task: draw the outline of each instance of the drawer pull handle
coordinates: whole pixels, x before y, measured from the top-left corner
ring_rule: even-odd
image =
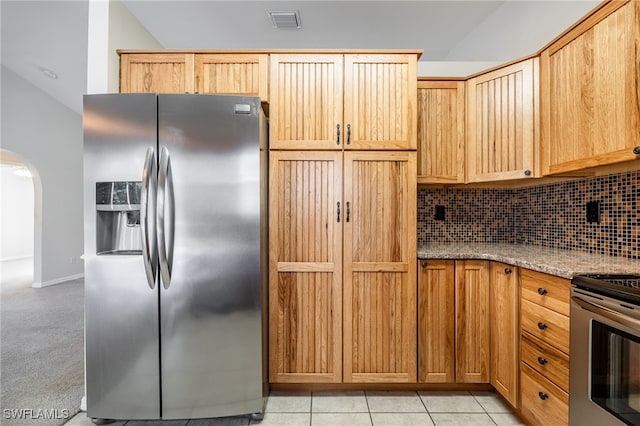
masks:
[[[545,330],[548,326],[544,323],[540,322],[539,321],[537,325],[540,330]]]
[[[541,400],[545,400],[548,399],[548,395],[545,393],[541,391],[538,393],[538,397],[539,396]]]
[[[542,288],[538,288],[538,290],[537,290],[539,294],[543,296],[547,294],[548,293],[546,289]]]
[[[544,365],[548,362],[545,358],[541,357],[537,357],[539,358],[537,359],[539,363],[539,364]]]

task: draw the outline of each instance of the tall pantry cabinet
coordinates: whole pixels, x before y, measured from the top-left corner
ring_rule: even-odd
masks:
[[[416,382],[415,265],[416,223],[416,53],[272,53],[270,64],[270,303],[270,381],[274,383],[371,382]]]

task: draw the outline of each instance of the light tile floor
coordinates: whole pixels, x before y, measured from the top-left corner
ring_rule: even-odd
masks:
[[[485,425],[523,425],[495,392],[471,392],[461,391],[451,392],[429,391],[410,392],[382,391],[351,391],[349,392],[328,392],[298,393],[272,392],[267,403],[264,419],[260,422],[250,420],[248,416],[242,416],[213,419],[155,422],[138,422],[134,421],[111,423],[115,426],[149,426],[157,424],[164,426],[228,426],[261,424],[265,426],[409,426],[446,425],[450,426]],[[69,421],[65,426],[94,426],[84,413],[80,413]]]

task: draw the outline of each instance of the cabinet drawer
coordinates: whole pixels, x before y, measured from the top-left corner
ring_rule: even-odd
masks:
[[[569,357],[562,352],[539,340],[525,334],[521,342],[521,360],[551,381],[567,393],[569,389]]]
[[[569,352],[569,329],[570,323],[568,317],[546,308],[542,307],[527,300],[521,300],[521,328],[536,337],[568,354]]]
[[[552,425],[557,426],[568,424],[568,402],[569,398],[568,394],[538,373],[531,369],[526,363],[521,363],[521,392],[522,402],[521,406],[522,414],[527,424],[546,426]]]
[[[566,279],[557,277],[547,274],[525,269],[522,269],[520,278],[522,298],[560,313],[569,316],[570,281]]]

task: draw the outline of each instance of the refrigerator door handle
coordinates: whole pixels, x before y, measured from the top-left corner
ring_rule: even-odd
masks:
[[[148,234],[155,231],[155,220],[156,216],[155,212],[156,204],[155,195],[157,190],[155,150],[150,146],[146,152],[144,165],[142,175],[142,184],[140,214],[140,225],[143,248],[143,260],[148,284],[152,291],[155,287],[156,275],[156,268],[157,248],[155,235]],[[150,219],[153,223],[149,224]]]
[[[156,222],[159,255],[160,271],[164,288],[168,289],[171,282],[171,276],[173,252],[173,221],[174,211],[173,192],[169,152],[166,147],[163,147],[160,154],[158,177],[157,206],[157,224]]]

